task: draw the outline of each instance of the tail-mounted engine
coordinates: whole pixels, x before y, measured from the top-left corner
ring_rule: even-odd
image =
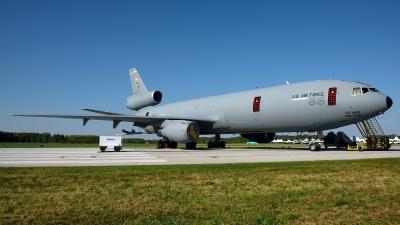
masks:
[[[161,92],[159,91],[154,91],[152,92],[148,92],[140,94],[141,95],[136,94],[131,96],[127,98],[127,103],[126,107],[133,110],[139,110],[145,107],[152,106],[159,104],[162,100],[163,96]]]
[[[249,140],[251,141],[261,143],[269,143],[273,141],[275,137],[275,133],[244,133],[240,135],[244,138],[250,139]]]

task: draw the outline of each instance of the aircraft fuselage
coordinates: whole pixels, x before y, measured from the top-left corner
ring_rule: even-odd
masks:
[[[212,124],[206,123],[199,123],[201,134],[245,133],[270,132],[294,132],[305,131],[326,130],[353,124],[378,115],[386,111],[392,105],[392,100],[369,85],[357,82],[334,80],[325,80],[291,84],[215,96],[168,104],[161,106],[144,108],[135,114],[139,116],[152,116],[189,117],[214,117],[218,120]],[[153,125],[157,127],[158,123]]]

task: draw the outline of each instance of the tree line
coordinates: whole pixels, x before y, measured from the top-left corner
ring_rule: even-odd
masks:
[[[95,135],[70,135],[56,134],[52,135],[49,133],[30,133],[10,132],[6,132],[0,131],[0,142],[40,143],[99,143],[99,136]],[[140,138],[123,138],[123,143],[142,144],[148,143],[149,144],[156,144],[161,138],[153,140],[147,140]],[[297,135],[276,135],[275,139],[289,140],[298,139],[303,139],[309,136],[301,133]],[[229,138],[223,138],[221,139],[227,143],[245,143],[249,141],[248,139],[244,138],[239,135]],[[214,135],[209,137],[199,137],[196,142],[204,144],[215,140]],[[397,134],[387,135],[392,140]]]
[[[56,142],[63,143],[68,142],[68,135],[64,135],[58,134],[52,135],[49,133],[20,133],[6,132],[0,131],[0,142],[20,142],[24,143],[26,142],[39,143]]]
[[[10,132],[6,132],[0,131],[0,142],[31,143],[99,143],[99,136],[95,135],[70,135],[56,134],[52,135],[46,132],[44,133],[32,133]],[[140,138],[123,138],[123,143],[140,144],[155,144],[163,138],[161,138],[154,140],[147,140]],[[228,143],[244,143],[248,141],[247,139],[237,136],[238,137],[226,138],[222,138],[222,140]],[[200,137],[197,139],[197,143],[206,143],[210,141],[214,141],[215,138],[213,137]]]

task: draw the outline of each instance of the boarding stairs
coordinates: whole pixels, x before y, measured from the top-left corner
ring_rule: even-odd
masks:
[[[391,147],[389,143],[389,139],[384,133],[376,118],[377,117],[374,117],[358,123],[356,125],[360,132],[366,142],[366,148],[364,149],[371,150],[378,150],[383,149],[387,150]]]

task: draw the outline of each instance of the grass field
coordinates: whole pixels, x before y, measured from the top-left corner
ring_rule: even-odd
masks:
[[[202,165],[156,166],[88,167],[4,168],[0,168],[0,224],[7,224],[396,224],[400,223],[400,159],[390,159],[302,162]]]

